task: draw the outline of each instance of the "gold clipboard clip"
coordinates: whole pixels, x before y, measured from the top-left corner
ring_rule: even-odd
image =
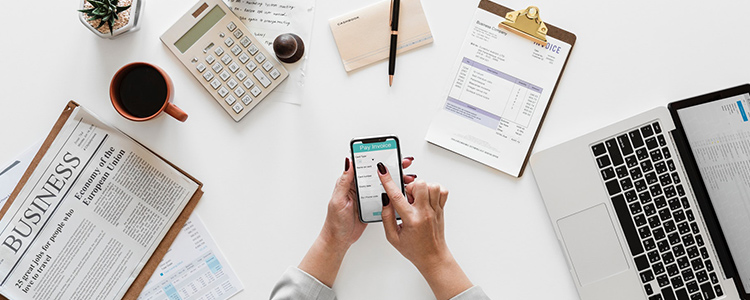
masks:
[[[544,46],[548,45],[546,37],[547,33],[547,28],[543,21],[539,18],[539,9],[535,6],[530,6],[524,10],[513,11],[506,14],[506,20],[499,24],[499,27],[508,29],[530,40],[538,43]]]

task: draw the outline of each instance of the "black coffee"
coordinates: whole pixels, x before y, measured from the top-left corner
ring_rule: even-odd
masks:
[[[152,116],[158,112],[167,100],[167,84],[164,78],[159,71],[150,66],[141,65],[132,68],[124,74],[119,87],[119,99],[124,109],[133,116],[140,118],[144,118]]]

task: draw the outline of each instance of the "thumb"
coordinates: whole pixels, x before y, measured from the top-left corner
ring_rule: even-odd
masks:
[[[352,183],[354,179],[354,173],[351,166],[351,163],[348,157],[345,160],[345,164],[344,171],[337,181],[333,194],[335,199],[340,199],[346,197],[349,192],[351,188]]]
[[[383,194],[382,197],[383,207],[381,215],[385,232],[386,238],[393,246],[398,242],[399,238],[398,233],[398,227],[396,219],[395,212],[393,207],[388,199],[387,195]]]

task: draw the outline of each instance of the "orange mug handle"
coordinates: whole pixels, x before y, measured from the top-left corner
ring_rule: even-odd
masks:
[[[185,122],[187,120],[188,116],[185,112],[175,105],[170,102],[166,107],[165,112],[176,119],[181,122]]]

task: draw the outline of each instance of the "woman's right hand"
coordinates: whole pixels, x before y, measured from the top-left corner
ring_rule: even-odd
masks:
[[[413,263],[424,277],[432,289],[437,299],[449,299],[472,287],[471,283],[453,257],[445,241],[443,211],[449,192],[437,184],[428,184],[421,180],[410,183],[406,187],[406,193],[409,199],[413,199],[413,204],[402,194],[401,189],[392,179],[385,165],[378,163],[378,175],[388,195],[388,199],[383,199],[383,205],[382,218],[387,240],[406,258]],[[396,211],[400,216],[403,224],[398,224],[395,215]]]

